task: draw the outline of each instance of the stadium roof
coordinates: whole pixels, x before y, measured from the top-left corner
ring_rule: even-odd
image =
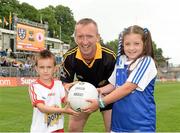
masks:
[[[12,34],[16,34],[16,31],[4,29],[2,28],[0,28],[0,34],[3,33]]]

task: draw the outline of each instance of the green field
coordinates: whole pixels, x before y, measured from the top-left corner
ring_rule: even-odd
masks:
[[[27,87],[7,87],[5,88],[1,87],[0,90],[0,132],[28,132],[30,127],[32,114],[32,109],[28,94]],[[180,131],[180,125],[179,127],[180,119],[180,82],[178,83],[157,83],[156,86],[155,93],[155,97],[157,108],[157,132],[176,132]],[[92,115],[88,121],[85,128],[85,131],[90,132],[103,132],[104,128],[102,118],[100,113],[98,112],[92,114]],[[68,117],[66,114],[65,121],[65,131],[67,131],[67,127]]]

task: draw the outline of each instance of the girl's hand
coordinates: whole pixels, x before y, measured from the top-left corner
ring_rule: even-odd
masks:
[[[81,110],[84,112],[89,113],[95,112],[98,108],[99,110],[99,105],[98,100],[94,99],[89,99],[86,101],[92,103],[87,107]]]
[[[98,93],[101,94],[102,94],[101,88],[97,88]]]

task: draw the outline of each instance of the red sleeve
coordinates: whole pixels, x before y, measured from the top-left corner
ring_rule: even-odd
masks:
[[[46,103],[42,100],[38,100],[37,98],[37,94],[35,93],[33,84],[31,84],[29,88],[29,93],[32,105],[35,106],[36,106],[37,103]]]
[[[65,103],[65,98],[64,96],[61,100],[61,103]]]
[[[46,103],[42,100],[37,100],[31,104],[35,107],[37,107],[35,106],[39,103],[43,103],[44,104]]]

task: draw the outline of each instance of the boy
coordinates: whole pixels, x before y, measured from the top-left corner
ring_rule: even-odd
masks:
[[[39,74],[39,78],[34,82],[30,84],[29,91],[30,96],[33,107],[33,115],[31,128],[31,132],[44,132],[42,133],[49,132],[64,132],[63,126],[64,124],[64,120],[63,113],[65,113],[73,115],[78,115],[78,113],[74,111],[69,107],[67,106],[64,108],[61,107],[61,103],[64,103],[65,97],[65,91],[61,81],[53,79],[53,75],[56,69],[56,64],[55,57],[51,52],[47,50],[42,50],[39,54],[36,59],[35,68],[38,74]]]

